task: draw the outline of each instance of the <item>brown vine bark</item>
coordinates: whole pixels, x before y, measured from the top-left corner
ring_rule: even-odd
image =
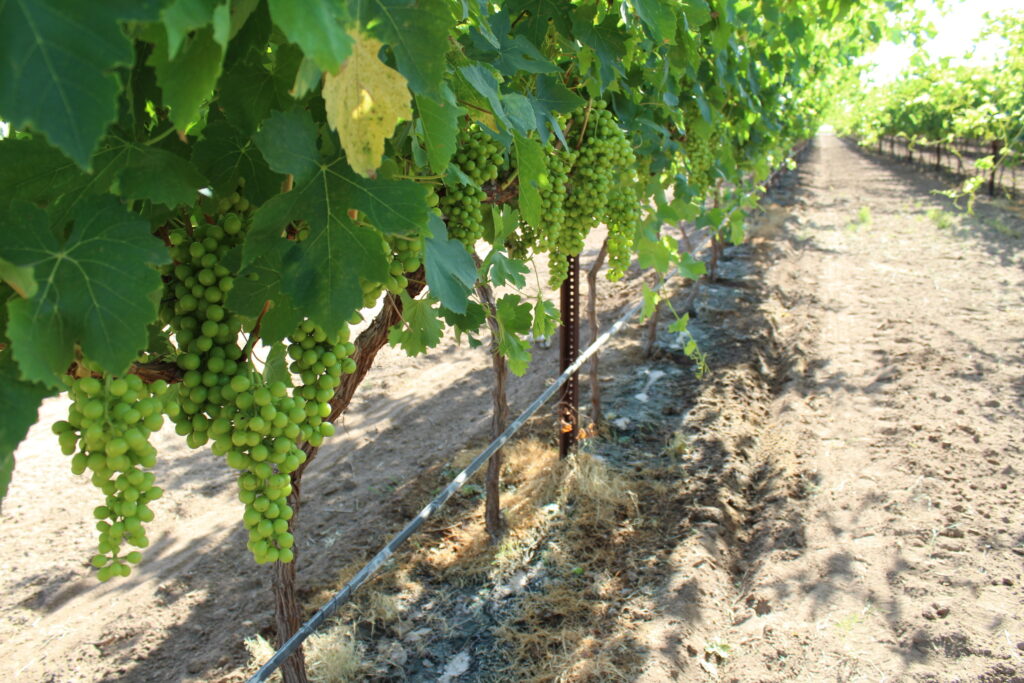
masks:
[[[597,293],[597,277],[607,255],[608,247],[607,237],[603,242],[594,262],[587,271],[588,294],[587,309],[588,314],[589,342],[593,343],[597,338],[599,331],[599,322],[596,309]],[[590,360],[589,380],[592,411],[591,419],[599,428],[603,421],[603,413],[599,375],[599,353],[594,353]]]
[[[387,294],[382,309],[367,328],[357,337],[352,358],[356,364],[356,372],[344,376],[330,403],[332,410],[327,420],[334,423],[348,407],[357,389],[372,366],[377,354],[387,341],[388,330],[402,320],[402,302],[398,296]],[[290,563],[275,563],[273,583],[277,644],[279,648],[302,624],[302,611],[298,600],[296,580],[296,568],[298,553],[296,548],[296,558]],[[301,503],[301,482],[304,471],[316,457],[319,449],[307,443],[301,447],[307,456],[306,460],[291,476],[292,491],[286,500],[294,512],[292,524],[297,520]],[[307,683],[303,648],[300,647],[281,667],[284,683]],[[423,268],[410,275],[406,293],[412,298],[418,296],[425,286]]]
[[[491,333],[491,340],[489,348],[494,374],[494,386],[492,392],[492,407],[491,430],[492,439],[497,437],[507,428],[510,414],[507,398],[508,365],[506,359],[499,351],[500,332],[492,288],[486,284],[478,284],[477,290],[486,312],[486,320]],[[498,541],[503,534],[504,526],[501,514],[500,493],[500,476],[503,454],[503,449],[499,449],[490,457],[485,477],[485,528],[492,542]]]

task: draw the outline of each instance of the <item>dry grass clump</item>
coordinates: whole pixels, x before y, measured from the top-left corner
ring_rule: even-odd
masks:
[[[328,630],[312,635],[305,646],[309,678],[316,683],[348,683],[362,679],[362,675],[366,669],[362,650],[350,627],[340,622],[335,622]]]

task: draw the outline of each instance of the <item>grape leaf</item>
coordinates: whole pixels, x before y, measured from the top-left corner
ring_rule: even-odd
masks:
[[[75,343],[106,372],[123,373],[146,344],[148,324],[156,318],[158,295],[163,283],[155,267],[168,261],[168,255],[161,242],[150,234],[147,222],[128,212],[111,196],[86,199],[78,204],[72,214],[74,224],[69,237],[63,243],[51,228],[44,212],[24,202],[14,202],[2,220],[6,239],[0,245],[0,256],[17,265],[33,266],[40,291],[30,299],[18,299],[8,302],[9,319],[7,333],[24,379],[54,386],[73,359]]]
[[[298,309],[305,311],[330,332],[334,332],[361,306],[362,292],[358,277],[379,283],[388,275],[381,232],[353,222],[346,213],[351,209],[361,210],[371,224],[386,233],[417,234],[427,222],[426,190],[421,184],[407,180],[366,179],[354,174],[341,159],[328,166],[324,166],[306,182],[269,200],[256,212],[243,248],[243,263],[252,265],[265,251],[278,249],[287,244],[281,236],[285,226],[295,221],[306,221],[310,228],[309,238],[295,245],[284,257],[281,290],[290,296]]]
[[[538,230],[543,231],[540,189],[550,186],[550,179],[547,174],[544,151],[539,142],[515,134],[514,140],[519,177],[519,207],[522,215],[529,224]]]
[[[75,185],[84,181],[85,175],[76,164],[55,148],[46,143],[42,138],[20,139],[11,138],[0,141],[0,208],[14,199],[22,199],[38,203],[50,202],[65,192],[68,185]]]
[[[524,34],[510,35],[511,29],[510,17],[507,12],[501,11],[491,15],[490,26],[483,21],[471,30],[470,37],[476,52],[473,55],[477,60],[493,64],[504,76],[514,76],[520,71],[528,73],[558,73],[560,70],[546,58],[542,52]]]
[[[492,284],[499,287],[508,284],[520,288],[524,288],[526,284],[526,275],[530,272],[528,267],[523,262],[510,259],[499,251],[495,250],[488,257],[490,274],[489,279]]]
[[[278,342],[293,332],[303,316],[295,307],[290,297],[281,290],[281,280],[283,268],[283,257],[293,246],[288,243],[283,243],[275,248],[264,251],[256,261],[240,273],[227,297],[228,306],[239,314],[252,319],[257,318],[263,309],[265,302],[270,301],[272,305],[262,319],[260,337],[264,343]]]
[[[19,296],[23,298],[31,298],[38,292],[38,284],[35,278],[34,269],[30,266],[21,266],[12,264],[1,258],[0,259],[0,280],[4,281]]]
[[[269,6],[273,21],[284,33],[290,41],[301,47],[303,51],[323,72],[335,72],[351,54],[352,40],[346,30],[349,20],[346,1],[338,0],[308,0],[302,3],[291,0],[269,0]]]
[[[496,302],[496,317],[499,324],[499,337],[498,344],[499,352],[507,358],[510,370],[518,376],[522,375],[528,367],[531,357],[528,341],[517,336],[528,334],[533,322],[532,307],[515,294],[510,294],[504,296]]]
[[[0,117],[18,128],[32,126],[46,135],[47,139],[81,167],[88,170],[90,158],[108,126],[117,117],[117,98],[121,89],[114,72],[115,66],[132,64],[132,45],[120,29],[117,8],[95,3],[71,3],[55,0],[13,1],[0,3]]]
[[[455,20],[450,10],[450,4],[444,0],[363,0],[359,4],[359,15],[366,23],[373,35],[390,46],[395,55],[398,70],[406,77],[412,92],[435,95],[443,80],[449,47],[448,34]]]
[[[578,6],[572,18],[573,31],[580,42],[594,50],[598,58],[598,69],[600,74],[602,90],[606,89],[623,71],[621,66],[626,53],[625,43],[621,32],[618,27],[619,17],[614,14],[607,15],[599,24],[594,24],[596,9],[592,6]]]
[[[317,148],[318,132],[308,112],[298,108],[294,108],[286,112],[274,111],[262,124],[253,139],[263,155],[271,169],[281,173],[292,174],[296,183],[303,184],[319,167],[319,154]]]
[[[377,283],[386,276],[386,263],[380,234],[369,228],[358,226],[343,214],[332,214],[330,223],[323,225],[311,225],[309,237],[294,246],[286,256],[282,276],[282,290],[292,298],[296,307],[322,326],[332,336],[362,305],[363,297],[359,274]]]
[[[666,44],[674,44],[677,25],[673,5],[659,0],[632,0],[635,9],[642,21],[646,24],[657,41]]]
[[[218,90],[218,104],[228,121],[245,133],[250,134],[256,131],[263,120],[275,109],[287,109],[292,102],[288,92],[290,77],[285,79],[284,74],[272,73],[259,61],[263,57],[255,52],[250,55],[250,59],[241,60],[232,65],[220,79]]]
[[[660,273],[666,272],[676,252],[675,246],[667,236],[654,240],[650,239],[646,236],[641,236],[637,243],[638,262],[641,268],[653,268]]]
[[[414,97],[421,127],[418,131],[422,138],[431,171],[436,174],[444,173],[455,151],[459,117],[466,111],[457,105],[453,94],[448,86],[441,88],[441,97],[437,99],[426,95],[419,94]]]
[[[437,346],[442,336],[443,326],[438,316],[438,312],[434,305],[436,301],[429,297],[417,300],[411,298],[404,290],[400,295],[402,303],[402,322],[392,327],[387,335],[390,346],[401,346],[409,356],[419,355],[428,349]]]
[[[14,462],[13,454],[19,443],[23,440],[29,429],[38,419],[38,409],[43,399],[56,393],[41,384],[24,381],[19,378],[18,371],[10,353],[0,353],[0,412],[4,417],[0,422],[0,503],[6,495],[11,478]]]
[[[214,10],[221,0],[174,0],[160,12],[160,17],[166,29],[168,54],[170,59],[176,58],[182,43],[190,32],[205,27],[214,21]]]
[[[466,250],[462,242],[448,238],[445,223],[436,215],[431,213],[429,223],[431,235],[425,240],[425,264],[426,280],[431,293],[435,297],[448,309],[458,314],[466,313],[469,297],[476,281],[476,268],[471,255]]]
[[[279,194],[284,177],[271,171],[254,142],[223,119],[219,119],[208,124],[203,132],[204,138],[193,145],[192,161],[211,181],[214,191],[221,195],[229,195],[235,191],[240,178],[246,178],[245,194],[252,204],[258,206],[271,197]]]
[[[694,280],[698,279],[707,272],[706,264],[702,261],[696,259],[689,253],[684,253],[681,258],[677,266],[681,275],[686,278]]]
[[[522,20],[517,23],[517,31],[522,33],[535,44],[542,44],[548,31],[549,20],[553,22],[556,29],[567,37],[571,35],[571,27],[569,16],[572,6],[567,0],[514,0],[503,5],[511,16],[523,15]]]
[[[147,63],[155,69],[158,82],[163,92],[163,104],[170,108],[169,118],[179,131],[184,131],[199,118],[201,105],[212,97],[215,85],[220,74],[223,60],[223,48],[214,40],[212,28],[208,27],[194,32],[186,39],[185,44],[175,58],[169,60],[166,43],[166,36],[157,32],[157,42]]]
[[[531,100],[537,120],[537,129],[541,136],[542,141],[546,142],[548,138],[548,123],[564,146],[568,146],[560,125],[554,113],[568,113],[576,110],[584,104],[585,100],[567,89],[558,79],[547,76],[538,76],[536,86],[536,94]]]
[[[263,374],[266,382],[271,383],[279,381],[288,386],[292,385],[291,375],[288,369],[289,363],[286,346],[279,342],[271,345],[266,361]]]
[[[512,124],[507,115],[502,104],[498,81],[490,70],[480,65],[463,66],[459,72],[474,89],[488,101],[492,112],[507,128],[513,128]]]
[[[179,205],[194,203],[199,189],[207,186],[208,182],[190,161],[170,152],[151,146],[134,146],[131,151],[128,162],[118,175],[120,195],[129,199],[144,199],[173,208]]]
[[[542,299],[538,299],[533,308],[533,321],[531,333],[535,340],[549,337],[555,332],[561,321],[560,313],[552,301]]]
[[[380,165],[386,139],[391,137],[399,120],[412,118],[411,99],[406,80],[401,74],[383,63],[377,56],[382,45],[379,41],[352,31],[353,42],[352,53],[336,72],[325,74],[322,92],[328,121],[331,128],[337,131],[350,167],[362,176],[370,177]]]

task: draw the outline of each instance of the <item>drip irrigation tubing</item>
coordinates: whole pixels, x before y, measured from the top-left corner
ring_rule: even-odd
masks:
[[[263,683],[340,607],[350,600],[353,593],[369,579],[395,552],[412,535],[464,485],[475,472],[521,428],[523,424],[543,406],[583,364],[642,309],[645,303],[641,300],[628,309],[611,327],[595,339],[559,377],[530,403],[522,413],[494,440],[467,465],[463,470],[328,601],[293,634],[248,681],[248,683]],[[664,277],[651,291],[657,292],[678,273],[678,268]]]

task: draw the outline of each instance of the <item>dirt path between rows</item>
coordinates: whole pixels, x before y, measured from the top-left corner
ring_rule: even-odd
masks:
[[[954,213],[948,201],[930,193],[945,186],[911,166],[865,153],[834,136],[815,139],[790,190],[785,229],[755,247],[752,263],[764,272],[756,304],[742,311],[748,331],[760,317],[762,342],[744,332],[738,361],[723,349],[720,368],[695,397],[681,428],[722,486],[670,556],[671,570],[637,639],[648,652],[641,681],[974,681],[985,683],[1024,681],[1024,268],[1024,221],[1005,204],[981,201],[974,217]]]

